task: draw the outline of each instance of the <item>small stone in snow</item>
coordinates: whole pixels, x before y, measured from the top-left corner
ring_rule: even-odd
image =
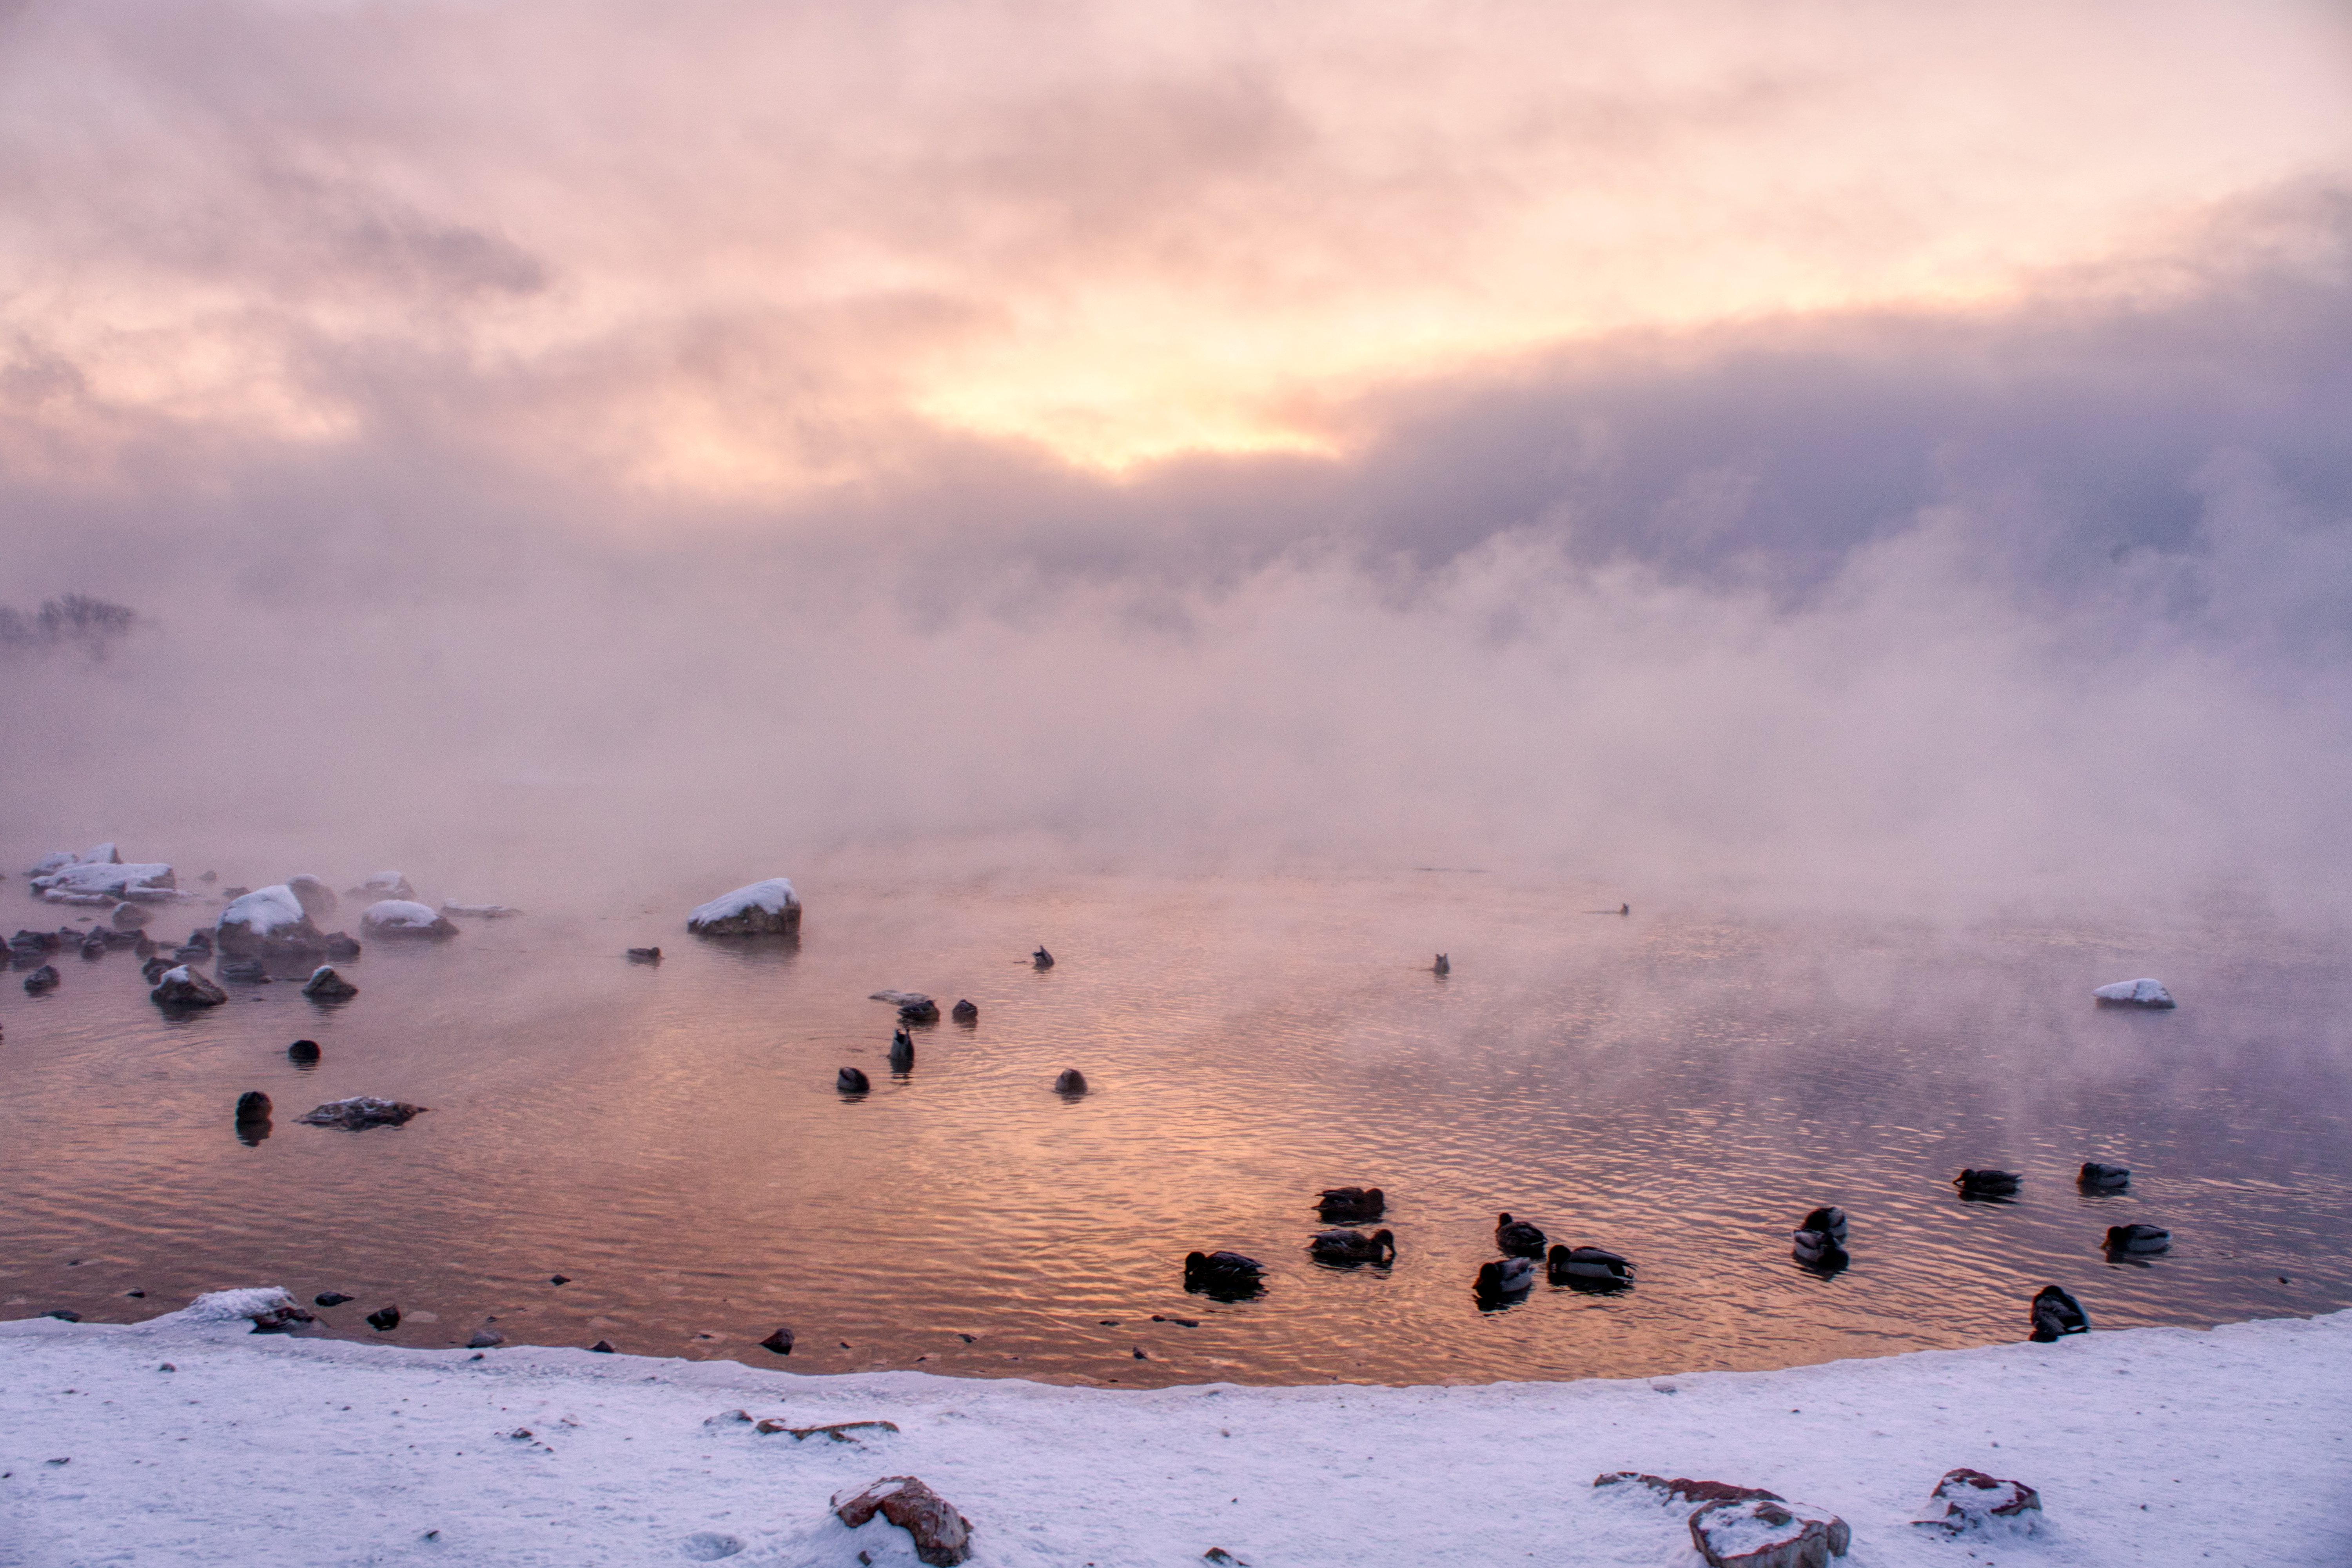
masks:
[[[1921,1515],[1912,1521],[1915,1525],[1956,1534],[1983,1529],[1997,1521],[2032,1531],[2042,1506],[2036,1489],[2021,1482],[1999,1479],[1966,1467],[1949,1470],[1940,1480]]]
[[[1202,1554],[1204,1561],[1220,1565],[1231,1565],[1234,1568],[1248,1568],[1247,1563],[1220,1547],[1213,1546]]]
[[[904,1528],[913,1539],[917,1558],[934,1568],[950,1568],[970,1557],[971,1523],[929,1486],[915,1477],[885,1477],[846,1501],[835,1501],[834,1510],[843,1523],[853,1530],[864,1526],[878,1510],[889,1523]]]

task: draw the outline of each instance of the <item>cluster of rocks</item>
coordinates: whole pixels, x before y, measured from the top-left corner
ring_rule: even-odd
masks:
[[[1769,1490],[1722,1482],[1619,1471],[1596,1477],[1596,1489],[1623,1489],[1683,1517],[1693,1545],[1710,1568],[1825,1568],[1831,1558],[1846,1556],[1852,1543],[1851,1527],[1833,1513],[1790,1500]],[[2021,1482],[2001,1479],[1964,1467],[1945,1473],[1914,1525],[1948,1536],[1976,1533],[2032,1533],[2042,1510],[2037,1491]]]

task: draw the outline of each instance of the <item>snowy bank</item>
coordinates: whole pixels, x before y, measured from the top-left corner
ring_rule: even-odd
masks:
[[[2261,1563],[2275,1568],[2352,1562],[2351,1313],[2193,1330],[2157,1329],[1760,1373],[1468,1387],[1185,1387],[1129,1392],[896,1373],[804,1377],[739,1364],[525,1348],[432,1352],[268,1334],[179,1315],[132,1327],[35,1320],[0,1324],[0,1533],[27,1564],[262,1562],[299,1548],[305,1563],[564,1564],[708,1561],[825,1565],[912,1563],[908,1536],[878,1520],[852,1533],[827,1507],[886,1476],[919,1476],[972,1522],[975,1564],[1195,1564],[1213,1546],[1258,1568],[1337,1563],[1485,1565],[1503,1562],[1697,1564],[1680,1515],[1594,1478],[1624,1468],[1765,1487],[1850,1522],[1853,1568],[1996,1563],[2071,1568]],[[2031,1539],[1949,1538],[1912,1525],[1944,1473],[1963,1465],[2039,1489],[2044,1521]],[[757,1430],[764,1417],[792,1428],[882,1419],[847,1441]]]

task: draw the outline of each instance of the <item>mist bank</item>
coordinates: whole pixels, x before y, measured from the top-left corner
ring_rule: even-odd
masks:
[[[1017,447],[932,434],[854,483],[752,506],[571,480],[472,447],[416,387],[388,389],[359,435],[323,443],[239,442],[159,426],[100,477],[16,463],[0,476],[15,604],[79,592],[131,606],[138,625],[103,647],[1,647],[0,718],[11,738],[11,837],[34,849],[116,838],[167,858],[193,842],[274,847],[347,866],[593,860],[617,874],[704,864],[772,875],[847,856],[933,868],[1455,865],[1619,886],[1950,910],[2228,896],[2303,917],[2333,915],[2352,879],[2335,816],[2352,747],[2344,679],[2352,653],[2352,327],[2343,202],[2305,194],[2264,246],[2159,300],[2085,298],[1971,317],[1868,315],[1613,343],[1366,395],[1347,457],[1186,460],[1107,480]]]

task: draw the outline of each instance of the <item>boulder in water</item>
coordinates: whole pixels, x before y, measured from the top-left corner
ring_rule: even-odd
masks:
[[[148,924],[153,917],[142,904],[125,900],[116,905],[110,917],[110,924],[118,931],[133,931]]]
[[[1066,1096],[1075,1096],[1086,1094],[1088,1089],[1087,1081],[1082,1072],[1075,1068],[1065,1068],[1058,1074],[1054,1086],[1055,1092]]]
[[[2163,984],[2153,979],[2142,978],[2097,987],[2093,994],[2100,1006],[2125,1006],[2153,1010],[2172,1009],[2178,1005]]]
[[[339,897],[320,878],[308,874],[298,874],[288,879],[284,884],[296,898],[306,913],[313,919],[333,911],[340,904]]]
[[[276,884],[236,897],[224,909],[216,923],[216,943],[221,953],[235,957],[308,954],[318,951],[321,937],[302,902],[287,884]]]
[[[372,901],[386,900],[414,900],[416,896],[415,889],[404,876],[396,871],[379,871],[363,878],[360,884],[346,890],[352,896],[368,899]]]
[[[299,1064],[314,1064],[320,1060],[322,1053],[319,1043],[306,1038],[293,1041],[288,1048],[287,1054],[289,1059]]]
[[[31,879],[31,887],[40,897],[51,903],[110,903],[131,898],[136,892],[169,898],[176,885],[173,867],[160,863],[121,864],[113,861],[80,862]]]
[[[325,957],[348,960],[360,956],[362,945],[345,932],[337,931],[326,934],[320,942],[319,950]]]
[[[395,1303],[368,1313],[365,1320],[377,1331],[390,1331],[397,1327],[401,1320],[401,1311]]]
[[[329,1001],[347,999],[359,994],[359,987],[341,977],[332,966],[321,965],[316,969],[302,987],[302,994],[315,1000]],[[316,1047],[312,1047],[315,1060]]]
[[[151,994],[151,1000],[165,1007],[199,1007],[221,1005],[228,1000],[226,993],[218,985],[184,964],[163,973]]]
[[[54,965],[44,963],[28,974],[23,984],[27,994],[39,994],[55,988],[61,984],[61,976]]]
[[[387,900],[370,906],[362,916],[362,933],[377,940],[443,940],[459,933],[457,926],[427,906],[409,900]]]
[[[358,1131],[378,1126],[399,1126],[430,1108],[369,1096],[360,1096],[321,1105],[296,1119],[299,1122]]]
[[[258,1090],[248,1090],[240,1095],[236,1106],[235,1119],[240,1122],[269,1120],[274,1106],[269,1096],[265,1092]]]
[[[626,950],[626,955],[630,962],[658,964],[662,959],[662,951],[658,946],[649,947],[630,948]]]
[[[477,903],[473,904],[445,901],[441,908],[442,913],[485,919],[505,919],[522,915],[525,911],[518,908],[496,903]]]
[[[688,917],[688,931],[696,934],[712,936],[773,934],[792,935],[798,932],[802,906],[789,879],[777,878],[747,885],[695,909]]]

